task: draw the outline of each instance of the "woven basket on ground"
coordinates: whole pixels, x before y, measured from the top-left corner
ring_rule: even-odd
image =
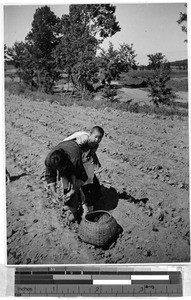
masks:
[[[114,239],[118,232],[118,224],[113,216],[106,211],[100,210],[99,210],[87,214],[84,219],[81,220],[79,231],[79,235],[82,240],[88,243],[98,246],[103,246],[107,245],[110,241]]]

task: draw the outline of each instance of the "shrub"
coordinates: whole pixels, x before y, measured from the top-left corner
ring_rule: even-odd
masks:
[[[159,104],[171,105],[173,102],[174,97],[175,99],[175,94],[173,93],[171,88],[166,86],[166,84],[170,79],[170,66],[168,63],[164,62],[165,63],[161,63],[160,67],[156,69],[154,75],[148,79],[149,94],[148,96],[152,98],[153,103],[154,103],[158,108]]]
[[[159,104],[171,105],[173,103],[173,99],[175,98],[174,92],[173,94],[172,89],[166,86],[166,81],[165,77],[161,76],[155,76],[154,78],[150,78],[148,82],[149,88],[149,92],[150,92],[148,96],[153,98],[152,99],[153,103],[157,106],[159,106]]]

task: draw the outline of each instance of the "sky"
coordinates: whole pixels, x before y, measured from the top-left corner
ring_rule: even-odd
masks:
[[[112,3],[116,6],[116,18],[120,25],[121,31],[115,34],[112,38],[108,38],[103,42],[102,47],[106,49],[108,48],[109,41],[111,41],[116,49],[123,43],[132,44],[136,54],[137,54],[136,61],[140,64],[148,64],[148,54],[154,54],[157,52],[162,52],[166,57],[170,61],[185,59],[187,58],[187,45],[184,41],[186,37],[186,34],[182,32],[180,25],[177,22],[180,12],[186,11],[186,9],[183,2],[164,3],[149,2],[145,3],[140,2],[136,3],[121,2],[121,4]],[[4,5],[4,43],[8,46],[12,46],[15,41],[23,41],[28,33],[31,29],[34,14],[36,10],[41,5],[26,5],[26,3],[21,5]],[[60,17],[64,14],[68,14],[69,10],[69,5],[53,5],[47,2],[47,4],[56,15]]]

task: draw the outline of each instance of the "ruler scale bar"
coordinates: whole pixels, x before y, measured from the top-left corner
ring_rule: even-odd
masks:
[[[78,279],[70,280],[72,279],[64,280],[45,280],[42,279],[38,280],[23,280],[22,283],[21,282],[16,280],[15,283],[17,284],[42,284],[46,285],[53,284],[51,285],[64,284],[93,284],[93,280],[85,280],[81,279],[80,281],[80,279],[76,280]]]
[[[93,270],[91,271],[92,270],[70,271],[40,271],[36,271],[29,269],[31,270],[25,271],[21,271],[23,270],[18,271],[18,269],[15,273],[16,275],[33,274],[49,274],[47,275],[54,274],[89,274],[108,275],[131,275],[133,279],[135,275],[137,277],[139,276],[144,277],[142,276],[147,276],[147,278],[156,276],[156,278],[164,277],[169,278],[169,276],[180,276],[180,272],[173,272],[175,273],[170,272],[163,274],[161,274],[157,272],[157,274],[152,272],[148,273],[144,272],[122,272],[118,271],[114,272],[102,272]]]
[[[48,279],[46,280],[50,279],[53,279],[53,275],[43,274],[45,275],[41,274],[35,275],[30,274],[30,275],[28,274],[24,276],[15,275],[15,279],[17,280],[28,279],[32,279],[30,280],[34,279],[38,280],[39,279]]]
[[[71,287],[67,287],[66,285],[60,285],[55,287],[54,285],[50,286],[38,285],[39,286],[32,285],[28,286],[16,286],[16,294],[21,293],[26,296],[28,294],[32,295],[36,293],[46,295],[51,294],[57,294],[57,293],[65,295],[66,294],[82,294],[84,295],[88,293],[91,294],[95,294],[104,295],[110,293],[114,293],[134,295],[136,294],[149,296],[147,295],[154,295],[156,294],[161,295],[172,295],[176,296],[176,294],[180,296],[182,295],[182,290],[181,285],[177,286],[178,285],[172,285],[171,287],[164,285],[158,285],[154,288],[150,288],[145,285],[127,286],[129,285],[123,286],[108,285],[100,286],[95,286],[89,287],[89,285],[71,285]]]
[[[126,269],[120,269],[118,268],[109,270],[109,266],[107,272],[106,270],[102,270],[99,268],[93,268],[95,267],[90,268],[86,268],[82,267],[77,270],[73,269],[69,269],[65,267],[45,268],[41,269],[41,267],[37,268],[32,267],[24,268],[22,267],[18,268],[17,266],[15,273],[16,274],[21,274],[27,272],[37,274],[39,273],[44,274],[48,273],[49,274],[60,274],[80,273],[84,273],[84,274],[88,272],[90,273],[94,272],[99,274],[103,274],[107,275],[114,274],[135,275],[137,276],[139,275],[144,276],[148,275],[153,276],[161,275],[159,276],[167,275],[178,276],[180,275],[180,271],[157,271],[130,271]]]
[[[120,267],[110,268],[110,266],[107,267],[107,268],[92,266],[94,267],[88,267],[90,266],[85,267],[81,266],[81,267],[56,267],[43,267],[39,266],[41,267],[16,267],[16,272],[35,271],[40,272],[45,271],[51,273],[49,272],[69,271],[97,271],[101,273],[105,273],[104,272],[108,273],[115,272],[115,273],[120,272],[127,272],[132,275],[143,275],[141,274],[148,275],[168,275],[172,274],[177,275],[181,272],[179,271],[150,271],[141,270],[143,271],[136,271],[127,267]]]
[[[134,284],[148,284],[152,285],[153,284],[159,284],[159,281],[155,280],[132,280],[131,283]],[[160,284],[170,284],[170,281],[168,280],[160,280]]]
[[[106,284],[113,285],[117,284],[118,285],[122,285],[129,284],[129,285],[131,284],[131,280],[105,280],[101,279],[103,280],[93,280],[93,284],[98,285],[102,285]]]
[[[92,275],[92,279],[95,280],[101,280],[101,279],[105,280],[103,279],[107,280],[108,278],[112,280],[112,279],[115,280],[113,279],[124,280],[129,280],[132,278],[128,275],[129,276],[123,275],[113,275],[109,276],[103,275]]]
[[[133,280],[169,280],[169,275],[147,275],[141,274],[143,275],[132,275],[131,278]]]
[[[88,274],[93,275],[99,275],[100,274],[99,271],[83,271],[83,274],[90,275]]]
[[[15,268],[15,296],[61,296],[69,297],[74,296],[79,296],[92,297],[97,296],[110,297],[114,296],[121,297],[145,297],[152,296],[150,297],[182,296],[182,277],[180,271],[163,271],[159,272],[147,271],[134,271],[127,267],[126,268],[114,267],[93,267],[68,266],[64,267],[45,267],[41,268],[33,267]]]
[[[91,280],[92,278],[92,276],[90,275],[86,275],[82,274],[84,275],[53,275],[53,279],[55,280],[59,280],[66,279],[64,280],[68,279],[67,280],[79,279],[83,280],[82,279],[84,280],[87,279]]]

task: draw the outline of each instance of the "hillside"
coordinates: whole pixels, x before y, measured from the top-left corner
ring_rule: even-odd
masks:
[[[171,67],[172,66],[177,66],[188,67],[188,59],[183,59],[185,60],[181,60],[170,62]]]

